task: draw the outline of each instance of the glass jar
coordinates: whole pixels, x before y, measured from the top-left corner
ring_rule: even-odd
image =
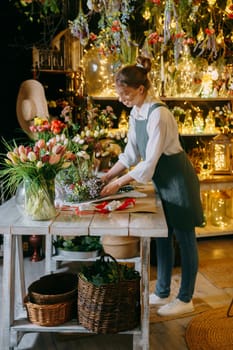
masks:
[[[213,192],[212,190],[210,194],[211,198],[211,224],[215,226],[220,227],[222,228],[227,226],[229,224],[229,220],[226,213],[227,207],[227,202],[230,198],[226,191],[220,190],[214,190]]]
[[[194,128],[193,122],[192,113],[191,109],[188,109],[186,112],[184,120],[182,127],[182,133],[185,134],[189,134],[193,133],[193,126]]]
[[[197,133],[203,133],[204,129],[204,119],[202,111],[198,111],[197,114],[194,119],[194,132]]]
[[[215,131],[215,118],[212,110],[210,110],[205,120],[205,132],[208,133],[214,133]]]

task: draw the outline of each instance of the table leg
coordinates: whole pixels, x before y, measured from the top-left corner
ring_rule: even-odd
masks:
[[[50,234],[46,234],[45,237],[45,272],[46,274],[50,274],[52,271],[52,265],[51,267],[52,261],[52,235]]]
[[[22,242],[22,237],[21,235],[17,235],[16,238],[16,250],[17,254],[16,261],[18,261],[17,268],[18,266],[19,272],[19,280],[21,291],[21,305],[24,305],[24,297],[26,294],[25,278],[24,267],[23,247]]]
[[[133,338],[133,350],[149,350],[149,315],[150,317],[149,308],[149,291],[150,269],[150,237],[141,237],[140,243],[141,247],[140,246],[141,253],[140,251],[141,259],[141,335],[134,334]]]
[[[2,303],[1,311],[2,315],[0,333],[1,331],[0,338],[0,350],[10,350],[10,327],[13,322],[14,316],[14,307],[15,287],[14,283],[15,279],[15,262],[13,258],[15,251],[15,237],[10,234],[4,234],[4,241],[3,243],[4,247],[3,266],[2,289],[2,295],[1,299]]]

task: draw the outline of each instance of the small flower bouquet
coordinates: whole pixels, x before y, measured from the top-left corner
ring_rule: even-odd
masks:
[[[67,104],[61,111],[59,118],[50,118],[48,119],[43,117],[37,116],[33,119],[33,123],[30,127],[30,130],[33,134],[35,140],[43,139],[47,141],[51,138],[55,136],[64,134],[68,138],[69,138],[76,134],[79,128],[79,126],[72,121],[72,108]]]
[[[59,173],[56,179],[57,184],[60,190],[60,198],[61,202],[66,204],[70,202],[84,202],[98,197],[103,186],[102,182],[97,176],[93,175],[92,171],[89,170],[89,163],[86,161],[82,161],[78,160],[79,165],[73,165],[69,168],[64,170]]]

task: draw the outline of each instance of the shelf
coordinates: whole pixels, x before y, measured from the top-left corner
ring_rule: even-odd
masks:
[[[50,327],[41,326],[31,323],[25,318],[22,319],[16,320],[15,320],[12,327],[11,328],[12,331],[23,332],[57,332],[62,332],[83,333],[88,333],[92,334],[94,333],[90,331],[78,324],[76,319],[74,319],[61,325],[57,326],[48,326]],[[140,334],[141,332],[139,327],[132,330],[121,332],[116,333],[118,334]]]
[[[187,96],[181,97],[168,97],[160,96],[159,98],[164,101],[183,101],[185,100],[197,102],[201,101],[206,102],[210,102],[225,101],[229,101],[233,100],[233,97],[216,97],[210,98],[192,97],[185,97]],[[89,96],[92,98],[96,100],[118,100],[118,97],[116,96]],[[43,71],[45,71],[44,69]]]
[[[183,137],[214,137],[220,134],[220,130],[219,132],[211,133],[195,133],[185,134],[181,133],[180,135]]]
[[[208,98],[196,97],[189,97],[185,96],[181,97],[169,97],[161,96],[160,99],[166,101],[184,101],[184,100],[200,102],[199,101],[207,102],[210,101],[210,102],[225,101],[229,101],[233,100],[233,96],[225,97],[212,97]]]
[[[56,69],[42,69],[38,68],[38,70],[40,73],[44,73],[59,74],[67,74],[76,73],[78,72],[71,70],[73,69],[68,70]],[[36,72],[36,69],[35,70]]]
[[[54,255],[53,257],[52,255],[52,260],[57,261],[75,261],[86,262],[90,262],[94,261],[99,258],[101,257],[99,256],[91,258],[85,259],[76,258],[62,255]],[[139,255],[138,257],[122,259],[117,259],[118,262],[126,262],[135,263],[139,263],[141,259],[140,259]]]
[[[219,227],[212,225],[208,224],[204,227],[197,227],[196,230],[196,234],[197,238],[200,237],[208,237],[215,236],[228,235],[232,235],[233,233],[233,221],[231,218],[229,225],[225,227]]]
[[[200,185],[201,191],[220,190],[226,190],[233,189],[233,176],[231,175],[213,175],[210,177],[206,178],[202,178],[199,176]]]
[[[210,184],[217,183],[215,184],[226,183],[232,183],[232,189],[233,187],[233,175],[211,175],[210,177],[206,178],[201,178],[199,179],[201,184],[210,183]]]

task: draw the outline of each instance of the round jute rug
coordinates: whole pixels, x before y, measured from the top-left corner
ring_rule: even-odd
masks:
[[[189,350],[233,350],[233,315],[231,311],[232,303],[231,303],[230,307],[223,307],[206,311],[198,315],[191,320],[187,327],[185,336],[187,345]]]

